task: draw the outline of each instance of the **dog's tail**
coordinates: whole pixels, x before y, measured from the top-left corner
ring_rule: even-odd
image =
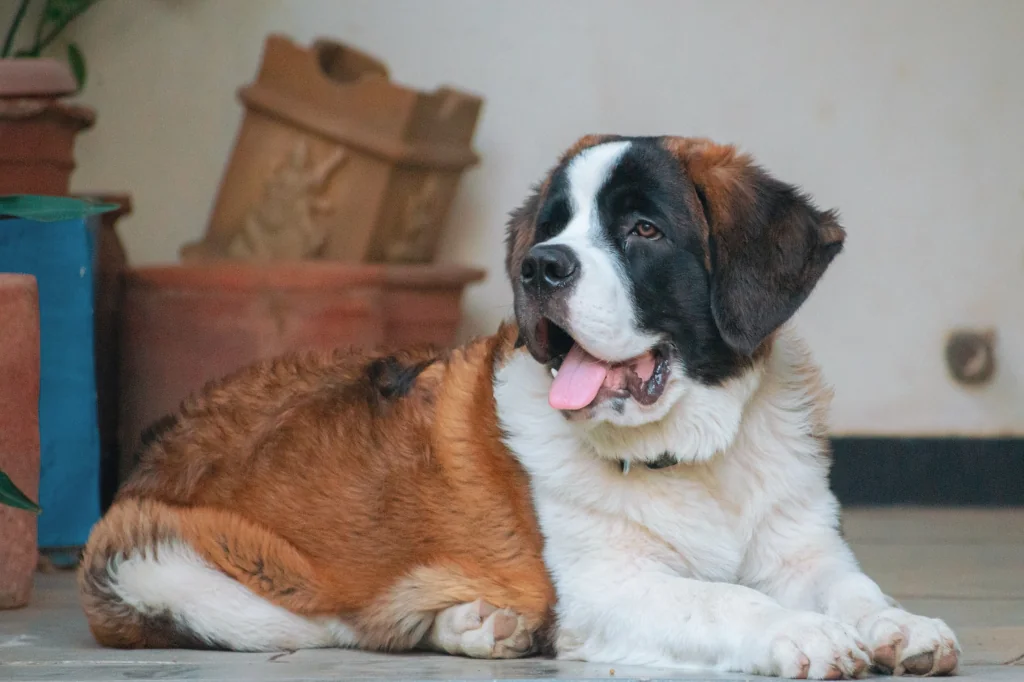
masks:
[[[91,632],[101,645],[122,648],[195,648],[261,651],[352,645],[355,638],[339,620],[300,615],[317,612],[318,577],[307,559],[285,540],[229,511],[190,507],[176,507],[150,500],[127,499],[117,502],[91,532],[79,571],[79,591]]]

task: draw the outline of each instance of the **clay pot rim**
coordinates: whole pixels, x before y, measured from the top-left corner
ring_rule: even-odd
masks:
[[[381,78],[390,81],[390,71],[384,62],[365,51],[358,49],[337,39],[325,36],[321,36],[314,39],[309,49],[315,57],[317,68],[321,76],[332,82],[342,85],[354,83],[366,78]],[[325,61],[340,54],[351,55],[359,68],[359,72],[351,73],[347,79],[339,79],[328,72]],[[282,33],[276,35],[298,47],[301,47],[288,36]]]
[[[35,275],[23,273],[4,272],[0,272],[0,285],[10,288],[21,288],[27,290],[36,291],[38,288],[38,283]]]
[[[42,97],[47,98],[54,98],[73,94],[77,89],[77,84],[68,66],[59,60],[48,58],[22,57],[0,58],[0,98]]]
[[[455,265],[355,265],[336,263],[304,262],[266,264],[244,263],[207,263],[145,266],[128,268],[124,273],[126,284],[134,288],[156,288],[187,291],[202,290],[236,291],[269,288],[280,290],[336,290],[362,285],[425,289],[448,288],[467,285],[484,279],[486,272],[481,269]]]
[[[55,120],[62,124],[69,124],[77,130],[85,130],[90,128],[94,125],[96,118],[95,110],[81,105],[69,104],[55,98],[35,97],[7,97],[0,95],[0,120],[33,120],[44,119]]]

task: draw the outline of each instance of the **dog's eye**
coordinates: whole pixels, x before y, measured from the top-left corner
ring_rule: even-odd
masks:
[[[641,220],[634,225],[631,233],[636,235],[644,239],[655,240],[662,238],[662,232],[653,224],[647,221]]]

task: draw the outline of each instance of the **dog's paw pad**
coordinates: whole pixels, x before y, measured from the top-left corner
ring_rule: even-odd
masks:
[[[924,675],[930,673],[933,667],[934,661],[934,657],[932,652],[925,652],[907,658],[901,663],[906,673],[912,675]]]
[[[451,609],[449,627],[451,631],[458,634],[477,629],[482,625],[485,619],[498,609],[482,600],[478,600],[467,604],[460,605]]]

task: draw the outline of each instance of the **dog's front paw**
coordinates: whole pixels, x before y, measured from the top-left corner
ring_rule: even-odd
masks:
[[[858,633],[868,644],[876,671],[898,675],[948,675],[955,672],[959,663],[960,648],[954,633],[943,621],[912,614],[898,608],[890,608],[864,617],[857,624]]]
[[[871,661],[869,651],[853,627],[822,615],[808,612],[788,612],[780,618],[770,623],[763,635],[766,648],[764,662],[757,671],[762,674],[801,679],[838,679],[861,677],[867,670]]]

